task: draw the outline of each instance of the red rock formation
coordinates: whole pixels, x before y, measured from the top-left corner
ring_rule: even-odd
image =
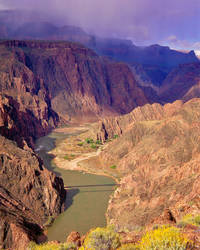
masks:
[[[42,228],[36,222],[36,218],[34,212],[30,209],[26,207],[21,201],[13,197],[11,193],[10,193],[2,187],[0,187],[0,228],[1,226],[0,235],[0,247],[4,249],[25,249],[31,240],[37,240],[37,235],[42,234]]]
[[[19,245],[18,238],[19,240],[19,234],[22,234],[24,240],[20,245],[23,250],[23,242],[25,246],[30,239],[36,240],[36,235],[42,232],[42,226],[50,216],[55,217],[64,209],[65,193],[63,182],[59,177],[45,169],[40,159],[29,149],[28,151],[20,149],[12,142],[3,137],[0,137],[0,215],[0,223],[5,230],[0,230],[0,244],[4,247],[10,247],[12,248]]]
[[[81,120],[96,119],[100,116],[109,114],[126,113],[136,106],[143,105],[147,101],[142,91],[137,86],[130,69],[125,65],[110,62],[98,56],[92,51],[77,44],[66,42],[8,41],[2,41],[0,45],[0,134],[17,142],[18,146],[27,150],[18,149],[13,143],[0,136],[0,180],[1,186],[7,193],[7,197],[1,199],[0,209],[6,216],[1,221],[2,229],[0,243],[3,247],[16,247],[20,232],[23,236],[22,249],[30,239],[35,239],[35,228],[33,227],[33,235],[30,231],[30,225],[36,225],[36,230],[42,226],[49,216],[55,216],[62,211],[65,195],[62,180],[45,169],[41,162],[29,147],[33,146],[34,139],[43,135],[59,124],[74,119]]]
[[[109,204],[107,216],[110,223],[117,225],[120,230],[128,229],[131,230],[139,226],[144,226],[150,224],[155,220],[160,217],[165,209],[169,208],[176,220],[177,220],[185,214],[193,212],[200,213],[200,152],[199,146],[200,142],[200,125],[199,121],[200,111],[200,99],[193,99],[186,103],[180,101],[162,106],[158,104],[146,105],[141,108],[137,108],[128,115],[109,120],[103,120],[104,128],[98,135],[104,131],[109,139],[120,130],[122,134],[108,145],[100,155],[100,159],[105,168],[115,164],[117,173],[122,177],[120,184]]]
[[[134,77],[129,67],[124,64],[112,63],[98,56],[92,51],[78,44],[66,42],[59,42],[13,41],[6,41],[1,43],[2,51],[6,52],[7,58],[6,70],[2,65],[2,82],[9,82],[9,80],[5,81],[5,78],[14,77],[15,87],[12,89],[17,89],[21,92],[38,95],[40,101],[42,99],[47,103],[49,108],[51,108],[59,115],[60,119],[66,121],[72,119],[96,119],[100,116],[113,113],[126,113],[131,111],[134,107],[148,103],[141,89],[137,87]],[[6,72],[11,72],[13,75],[6,74]],[[9,87],[7,83],[4,89]],[[0,56],[6,57],[5,53]]]
[[[76,244],[77,247],[80,247],[81,245],[81,237],[79,233],[74,231],[73,231],[68,235],[67,240],[67,242],[71,242]]]
[[[200,63],[194,63],[192,64],[185,64],[181,65],[173,70],[172,71],[166,78],[163,83],[158,94],[159,94],[160,99],[165,102],[172,102],[178,99],[182,99],[183,101],[187,101],[193,98],[200,97]]]
[[[133,124],[137,122],[142,121],[160,120],[164,118],[171,117],[175,113],[180,110],[184,102],[180,101],[176,101],[173,105],[171,104],[167,104],[163,106],[157,103],[151,104],[153,105],[147,104],[143,107],[139,107],[135,109],[131,112],[130,113],[123,116],[118,116],[104,119],[99,122],[97,131],[97,139],[103,141],[103,142],[107,139],[111,139],[116,135],[120,135],[133,126]]]

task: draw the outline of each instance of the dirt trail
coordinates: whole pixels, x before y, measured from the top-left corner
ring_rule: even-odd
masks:
[[[97,156],[101,153],[101,149],[100,148],[95,152],[85,153],[83,154],[79,157],[73,160],[69,161],[66,162],[66,160],[61,162],[61,160],[59,160],[59,167],[65,169],[76,170],[80,170],[79,163],[84,160],[87,160],[93,157]],[[56,160],[55,161],[56,163]]]
[[[65,141],[64,141],[53,150],[50,153],[54,154],[56,156],[54,159],[55,164],[60,168],[68,170],[82,170],[79,165],[80,162],[90,159],[90,158],[98,156],[101,152],[107,145],[102,145],[96,150],[98,151],[87,152],[92,150],[90,149],[92,148],[87,148],[83,145],[83,149],[84,147],[86,152],[80,152],[81,147],[77,148],[77,143],[76,139],[80,136],[80,132],[86,133],[90,130],[91,126],[89,124],[85,124],[81,126],[74,126],[63,128],[59,128],[54,130],[55,132],[68,134],[71,136]],[[69,152],[69,154],[72,153],[72,148],[70,152],[69,149],[70,144],[73,149],[74,146],[74,149],[73,154],[77,155],[78,156],[74,159],[68,160],[64,159],[63,155],[67,152]]]
[[[99,155],[109,146],[109,142],[102,145],[94,139],[95,137],[96,123],[92,124],[74,125],[69,126],[71,127],[59,128],[53,131],[59,133],[64,133],[68,137],[56,145],[56,146],[53,150],[48,153],[55,155],[53,160],[56,166],[59,168],[67,170],[73,170],[90,173],[92,174],[108,176],[112,178],[117,182],[119,181],[118,171],[109,167],[109,166],[103,164]],[[93,141],[89,142],[88,143],[88,139]]]

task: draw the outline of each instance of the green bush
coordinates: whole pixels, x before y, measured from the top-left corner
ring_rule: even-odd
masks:
[[[84,142],[80,142],[76,145],[80,146],[83,146]]]
[[[66,155],[65,154],[64,159],[69,161],[74,159],[75,157],[75,155],[73,154],[69,154],[71,155]]]
[[[200,226],[200,215],[199,215],[195,217],[194,216],[194,221],[197,226]]]
[[[65,155],[64,158],[65,160],[69,160],[69,156],[67,155]]]
[[[113,139],[117,139],[119,137],[116,133],[113,137]]]
[[[172,250],[185,250],[186,248],[187,243],[189,240],[183,236],[180,232],[178,228],[167,226],[163,226],[159,228],[148,232],[143,236],[140,242],[137,246],[140,250],[167,250],[165,249]]]
[[[98,146],[92,143],[91,146],[92,149],[97,149],[98,147]]]
[[[188,224],[194,225],[196,226],[200,226],[200,215],[195,216],[191,214],[186,214],[179,223],[180,226],[184,226]]]
[[[109,226],[105,228],[97,228],[94,230],[90,231],[88,235],[87,235],[83,246],[79,249],[82,250],[106,250],[117,249],[120,245],[120,239],[118,234],[114,231],[113,227]]]
[[[102,142],[100,140],[96,140],[95,144],[100,145],[102,145]]]
[[[87,138],[86,137],[85,142],[89,144],[94,143],[93,139],[89,138]]]
[[[111,169],[116,169],[118,167],[115,165],[110,166]]]

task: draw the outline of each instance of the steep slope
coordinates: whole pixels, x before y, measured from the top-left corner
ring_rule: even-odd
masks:
[[[51,18],[42,13],[32,12],[21,10],[11,10],[9,11],[0,11],[0,38],[9,39],[32,39],[55,40],[69,41],[78,42],[96,51],[100,55],[106,56],[120,62],[122,61],[132,66],[134,70],[138,67],[142,67],[143,71],[150,80],[150,83],[156,86],[156,87],[161,86],[163,81],[171,70],[181,64],[198,62],[199,61],[193,50],[189,52],[173,50],[166,46],[161,46],[157,44],[149,46],[137,46],[133,44],[131,40],[111,38],[101,38],[97,36],[91,35],[84,31],[82,28],[64,24],[59,26],[58,25],[53,18],[51,22],[47,21]]]
[[[54,217],[64,210],[65,192],[63,182],[61,178],[57,177],[52,173],[45,169],[40,159],[29,149],[28,151],[19,148],[12,142],[3,137],[0,136],[0,216],[0,223],[1,227],[0,234],[0,246],[7,248],[18,249],[17,246],[20,246],[23,250],[23,244],[27,244],[32,239],[37,240],[36,236],[42,232],[42,226],[49,217]],[[19,243],[19,235],[23,236],[22,237]]]
[[[165,209],[169,208],[177,218],[188,212],[200,212],[200,201],[199,197],[200,193],[200,136],[200,124],[199,120],[200,112],[200,99],[193,99],[184,104],[180,101],[162,106],[158,104],[146,105],[141,108],[137,108],[127,115],[110,120],[104,120],[100,125],[100,131],[97,135],[98,139],[100,134],[106,134],[108,138],[112,138],[114,133],[121,135],[111,142],[100,155],[100,159],[105,168],[115,164],[116,166],[116,173],[121,176],[120,187],[116,190],[114,195],[109,204],[107,215],[109,222],[117,225],[120,230],[128,229],[131,230],[138,227],[147,225],[159,220],[159,218]]]
[[[33,140],[38,137],[43,135],[51,129],[57,126],[59,121],[59,117],[51,107],[50,97],[48,89],[43,80],[35,76],[32,71],[17,59],[15,52],[1,44],[0,49],[0,119],[1,121],[0,134],[5,136],[10,139],[17,141],[19,146],[24,146],[24,139],[29,146],[33,146]]]
[[[33,95],[37,95],[32,102],[43,102],[44,109],[39,113],[44,116],[42,120],[45,120],[49,126],[50,119],[54,126],[58,121],[55,112],[58,114],[61,121],[67,121],[74,118],[81,119],[95,119],[99,116],[108,114],[112,112],[122,114],[131,111],[134,107],[148,103],[142,91],[137,85],[133,75],[129,67],[124,64],[111,62],[100,57],[92,51],[80,45],[67,42],[42,42],[34,41],[30,42],[16,41],[6,41],[1,43],[1,54],[2,62],[6,56],[8,63],[3,63],[1,69],[1,82],[3,92],[10,96],[15,96],[16,89],[26,97],[23,99],[31,99]],[[43,105],[39,104],[38,108]]]
[[[37,240],[37,233],[42,231],[42,226],[49,217],[58,215],[63,209],[65,194],[62,180],[44,168],[41,162],[29,147],[33,147],[35,138],[45,135],[50,129],[72,120],[83,120],[96,119],[101,115],[127,113],[134,107],[145,104],[147,100],[142,91],[137,85],[131,70],[124,64],[111,62],[100,57],[92,51],[78,44],[67,42],[9,41],[1,41],[0,47],[0,134],[17,142],[17,145],[0,136],[0,211],[1,215],[0,222],[0,246],[14,249],[18,248],[23,249],[31,239]],[[19,234],[22,238],[19,244]]]
[[[162,83],[172,69],[177,66],[181,64],[185,64],[190,63],[199,62],[199,59],[195,55],[194,51],[190,51],[189,53],[177,51],[170,48],[166,46],[154,45],[141,47],[139,46],[135,46],[132,42],[128,40],[118,39],[100,39],[96,38],[96,43],[94,48],[99,54],[107,56],[117,61],[122,61],[127,63],[132,66],[133,69],[144,81],[148,79],[146,83],[148,82],[152,85],[158,87],[162,85]]]
[[[122,116],[118,116],[109,118],[106,118],[99,122],[97,131],[97,138],[102,141],[106,141],[107,139],[111,139],[116,135],[120,136],[119,135],[123,134],[137,122],[143,121],[160,120],[164,118],[171,117],[174,113],[179,111],[182,107],[184,102],[180,101],[176,101],[173,105],[169,104],[167,104],[163,106],[157,103],[151,104],[153,105],[147,104],[141,107],[138,107],[128,114]]]
[[[187,101],[195,97],[200,97],[200,63],[195,63],[191,64],[184,64],[179,66],[173,70],[172,71],[163,82],[162,86],[159,91],[159,97],[165,102],[171,102],[178,99],[183,99],[181,100]]]
[[[16,141],[18,145],[23,148],[25,146],[33,147],[35,138],[45,135],[50,129],[55,127],[58,123],[58,115],[52,110],[48,106],[44,99],[39,99],[37,95],[33,96],[29,93],[23,93],[16,90],[13,94],[9,93],[8,95],[0,94],[0,134],[8,138]]]
[[[121,39],[101,39],[97,41],[97,46],[96,44],[97,49],[101,54],[109,56],[119,61],[124,61],[128,63],[138,63],[145,66],[149,65],[156,67],[156,66],[162,68],[170,69],[180,64],[195,62],[199,62],[193,50],[192,52],[186,53],[170,49],[168,46],[161,46],[156,44],[149,46],[139,47],[141,46],[136,46],[130,41]]]

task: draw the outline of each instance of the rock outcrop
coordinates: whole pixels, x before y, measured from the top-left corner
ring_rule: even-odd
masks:
[[[200,142],[200,124],[199,120],[200,112],[200,99],[193,99],[185,103],[180,101],[162,106],[158,104],[146,105],[141,108],[137,108],[128,115],[109,120],[105,120],[100,125],[101,131],[97,134],[107,134],[107,138],[112,138],[114,133],[118,133],[119,137],[111,142],[100,155],[100,160],[108,167],[115,164],[117,173],[121,178],[120,187],[115,191],[114,195],[109,204],[107,215],[110,223],[117,225],[120,230],[128,229],[131,230],[139,226],[145,226],[151,223],[161,216],[165,209],[170,209],[175,219],[182,217],[185,213],[200,212],[200,150],[199,146]]]
[[[158,92],[158,88],[165,84],[171,73],[176,68],[184,64],[199,63],[199,59],[193,51],[180,51],[174,50],[166,46],[161,46],[157,44],[149,46],[137,46],[133,44],[131,40],[108,38],[101,38],[87,33],[82,28],[64,24],[60,26],[56,24],[47,21],[49,18],[40,13],[21,10],[5,10],[0,12],[0,38],[7,39],[26,39],[35,40],[68,41],[77,42],[82,44],[87,47],[92,49],[97,52],[97,54],[107,57],[118,62],[123,62],[128,63],[137,79],[138,84],[142,89],[150,103],[156,102],[163,103],[163,100],[159,98]],[[59,59],[60,63],[64,59]],[[168,98],[171,98],[169,94]],[[176,99],[171,100],[175,101]]]
[[[59,118],[55,111],[51,107],[50,95],[49,94],[48,89],[43,80],[33,75],[33,72],[16,58],[15,52],[3,46],[0,46],[0,112],[0,134],[5,136],[10,139],[15,140],[22,148],[25,140],[29,147],[33,147],[33,141],[38,137],[45,135],[50,129],[55,128],[58,124]]]
[[[162,101],[166,103],[167,102],[172,102],[178,99],[180,99],[184,101],[187,101],[193,98],[199,98],[200,96],[200,63],[193,63],[191,64],[184,64],[177,67],[171,71],[164,81],[158,93],[159,96]]]
[[[183,102],[179,100],[180,101],[176,101],[173,105],[171,104],[167,104],[164,106],[158,103],[155,103],[151,105],[147,104],[141,107],[138,107],[128,114],[122,116],[118,116],[104,119],[99,122],[96,135],[98,140],[100,140],[104,142],[108,139],[112,139],[115,135],[119,135],[118,136],[123,134],[129,129],[137,122],[143,121],[160,120],[164,118],[171,117],[175,113],[181,109],[183,105]]]
[[[45,169],[41,161],[31,150],[35,139],[44,135],[53,128],[60,124],[73,120],[94,120],[101,116],[109,114],[119,114],[129,112],[134,107],[145,104],[147,100],[142,91],[137,85],[130,68],[124,64],[111,62],[99,56],[89,49],[77,44],[68,42],[9,41],[1,41],[0,47],[0,135],[0,180],[1,196],[0,210],[2,214],[1,220],[0,241],[0,246],[18,249],[19,234],[23,235],[23,242],[20,246],[22,250],[30,239],[36,240],[37,232],[41,232],[43,223],[50,217],[54,217],[62,211],[65,198],[65,193],[62,180]],[[4,137],[16,141],[16,145]]]
[[[49,217],[54,217],[64,210],[64,204],[66,195],[62,179],[45,169],[40,159],[30,150],[24,150],[19,148],[12,142],[3,137],[0,137],[0,216],[0,223],[1,227],[0,234],[0,246],[6,248],[18,249],[19,245],[21,250],[31,240],[36,240],[38,234],[42,233],[42,227]],[[22,237],[19,243],[19,237]]]
[[[72,231],[68,236],[66,242],[73,243],[78,247],[82,246],[81,245],[81,237],[79,233],[79,232]]]
[[[75,119],[96,119],[100,116],[110,114],[123,114],[129,112],[135,107],[139,105],[143,105],[148,102],[142,91],[137,85],[133,75],[129,67],[122,63],[114,63],[100,57],[91,50],[77,44],[68,42],[49,42],[27,41],[5,41],[0,43],[1,51],[1,57],[4,62],[0,68],[1,72],[1,90],[8,95],[13,97],[20,104],[24,103],[38,120],[45,122],[45,127],[57,125],[59,120],[64,122]]]

